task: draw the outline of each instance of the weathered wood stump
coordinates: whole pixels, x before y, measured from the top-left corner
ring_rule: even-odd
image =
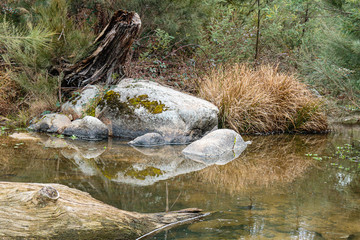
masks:
[[[62,83],[62,88],[83,87],[89,84],[103,83],[109,85],[115,84],[123,77],[124,73],[123,69],[127,55],[134,40],[140,31],[141,23],[140,17],[137,13],[120,10],[115,12],[109,23],[98,36],[94,44],[97,48],[89,57],[64,70],[64,77]]]
[[[30,238],[43,239],[127,239],[125,240],[136,239],[155,230],[180,224],[185,221],[204,216],[199,209],[194,209],[164,213],[144,214],[133,212],[124,211],[108,205],[94,199],[87,193],[59,184],[13,183],[11,182],[0,182],[0,239],[28,239]]]

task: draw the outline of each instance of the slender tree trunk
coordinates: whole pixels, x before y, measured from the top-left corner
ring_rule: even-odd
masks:
[[[255,56],[254,58],[256,62],[258,60],[259,52],[260,33],[260,25],[261,15],[260,4],[260,0],[257,0],[258,13],[257,24],[256,42],[255,51]]]
[[[306,24],[309,20],[309,2],[307,2],[306,7],[304,19],[304,24],[302,33],[302,37],[304,37],[306,30]]]
[[[83,87],[89,84],[101,83],[109,85],[115,84],[120,81],[124,74],[123,68],[126,60],[127,55],[134,40],[140,31],[141,21],[137,13],[120,10],[115,12],[109,23],[98,36],[94,43],[98,48],[88,57],[83,60],[64,70],[64,77],[62,81],[62,88],[75,87]]]

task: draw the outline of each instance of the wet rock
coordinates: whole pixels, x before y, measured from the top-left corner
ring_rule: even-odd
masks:
[[[78,119],[74,121],[64,130],[63,134],[66,135],[71,136],[73,135],[79,138],[89,140],[99,140],[106,139],[108,136],[108,130],[107,126],[98,119],[94,117],[88,116],[87,116],[82,119]]]
[[[246,147],[249,142],[245,142],[239,134],[232,130],[226,129],[220,129],[212,132],[208,134],[203,138],[192,143],[181,152],[187,157],[191,159],[204,162],[207,164],[213,164],[222,165],[227,163],[231,160],[239,156],[241,152],[245,150]]]
[[[129,142],[130,145],[137,146],[149,147],[154,146],[164,145],[165,143],[165,139],[160,134],[156,133],[148,133],[139,137],[138,137],[132,141]]]
[[[123,79],[117,86],[106,93],[99,102],[96,109],[96,114],[105,124],[109,126],[110,134],[117,137],[134,138],[138,137],[147,133],[156,132],[162,135],[167,143],[176,144],[184,144],[198,139],[216,127],[218,122],[217,116],[218,110],[216,106],[209,102],[180,92],[151,81],[128,79]]]
[[[19,140],[24,140],[39,141],[40,139],[40,138],[30,135],[32,134],[26,133],[14,133],[9,136],[9,137]]]
[[[98,93],[99,95],[99,88],[96,86],[92,85],[88,85],[82,92],[83,93],[74,96],[68,101],[61,106],[61,112],[67,115],[71,115],[73,119],[74,120],[78,119],[85,115],[89,115],[89,108],[91,108],[91,104],[94,99],[96,99],[97,95]]]
[[[27,128],[30,130],[40,132],[58,133],[62,133],[65,128],[71,124],[71,121],[66,115],[53,113],[54,114],[47,114],[42,117],[38,119],[33,120],[33,124],[32,124]]]

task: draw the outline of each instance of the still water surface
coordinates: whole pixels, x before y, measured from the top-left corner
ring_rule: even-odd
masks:
[[[16,140],[7,137],[5,132],[0,137],[0,181],[59,183],[88,192],[94,197],[106,203],[125,210],[143,212],[157,212],[166,210],[166,189],[168,189],[168,208],[175,210],[192,207],[200,208],[213,214],[200,221],[160,233],[148,239],[333,239],[360,239],[360,151],[360,127],[341,127],[327,135],[299,135],[245,136],[244,138],[253,142],[238,158],[228,163],[206,164],[186,159],[181,155],[181,150],[186,146],[168,146],[152,149],[130,147],[124,141],[112,140],[104,142],[89,142],[38,135],[39,141]]]

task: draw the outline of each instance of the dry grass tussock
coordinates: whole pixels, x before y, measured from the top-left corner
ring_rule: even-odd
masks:
[[[10,78],[9,74],[4,71],[3,72],[0,68],[0,115],[4,115],[4,116],[8,114],[16,108],[16,106],[14,103],[18,96],[19,92],[19,86]]]
[[[54,94],[40,94],[35,92],[26,92],[15,79],[18,76],[10,71],[0,71],[0,115],[9,117],[14,118],[16,117],[15,122],[19,125],[25,124],[27,120],[32,118],[40,114],[46,110],[52,109],[56,109],[57,96]]]
[[[249,134],[258,133],[281,132],[322,132],[328,129],[326,118],[323,108],[322,100],[314,96],[308,89],[305,84],[300,83],[293,75],[281,73],[274,67],[263,65],[255,69],[243,64],[236,64],[234,65],[225,67],[223,66],[213,70],[205,79],[200,87],[199,93],[201,97],[208,100],[216,105],[220,111],[220,123],[225,127],[229,127],[241,133]]]
[[[325,136],[323,137],[312,138],[308,136],[301,135],[293,135],[288,138],[269,136],[263,137],[263,139],[257,138],[239,158],[225,165],[221,166],[215,165],[202,170],[197,173],[198,181],[209,183],[222,191],[233,193],[244,192],[244,193],[258,190],[276,185],[280,185],[293,182],[298,178],[304,176],[308,169],[317,165],[317,161],[311,158],[305,156],[305,153],[317,153],[326,147],[327,140]]]

